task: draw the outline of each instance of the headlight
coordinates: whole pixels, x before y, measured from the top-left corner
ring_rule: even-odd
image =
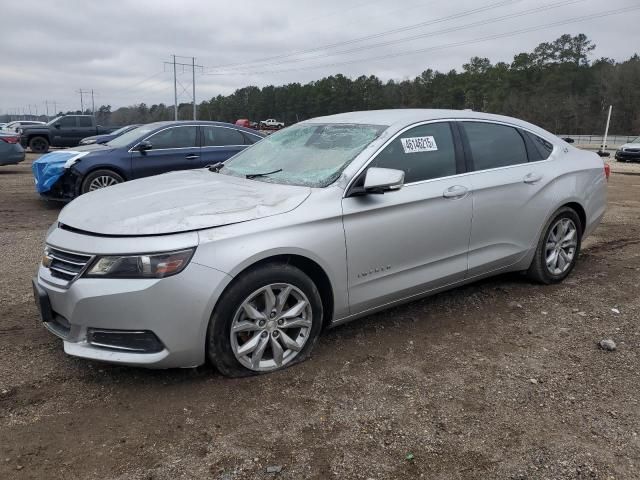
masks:
[[[173,252],[144,255],[118,256],[100,256],[95,260],[90,268],[85,275],[87,277],[100,278],[162,278],[178,274],[187,266],[194,252],[195,248],[191,249]]]
[[[87,145],[96,143],[96,140],[94,139],[86,139],[88,140],[83,140],[79,143],[82,145]]]

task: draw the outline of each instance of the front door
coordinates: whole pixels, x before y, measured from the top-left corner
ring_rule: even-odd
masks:
[[[353,315],[384,304],[432,290],[464,279],[467,269],[467,257],[472,211],[472,199],[471,186],[463,174],[462,150],[452,127],[447,121],[414,126],[395,138],[372,160],[368,166],[405,170],[405,185],[400,190],[378,195],[355,196],[343,199],[343,218],[346,241],[350,308]]]
[[[196,168],[200,167],[200,148],[197,144],[197,125],[181,125],[166,128],[157,132],[146,138],[152,148],[142,152],[136,151],[132,152],[132,170],[133,178],[141,178],[177,170]]]

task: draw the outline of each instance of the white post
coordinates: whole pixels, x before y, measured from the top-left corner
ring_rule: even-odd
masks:
[[[601,152],[604,152],[607,146],[607,140],[610,121],[612,110],[612,105],[609,106],[608,114],[605,131],[603,141],[603,143],[601,147]]]

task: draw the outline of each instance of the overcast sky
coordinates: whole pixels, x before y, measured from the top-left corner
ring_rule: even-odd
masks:
[[[509,62],[517,52],[530,51],[541,42],[553,40],[564,33],[585,33],[597,46],[592,58],[609,57],[622,61],[640,50],[640,9],[614,15],[544,28],[551,23],[560,23],[624,8],[640,7],[640,0],[349,0],[265,0],[259,1],[215,0],[112,0],[108,1],[64,0],[48,1],[22,0],[4,2],[0,19],[0,114],[22,110],[44,112],[45,100],[57,102],[58,110],[80,109],[79,89],[96,91],[95,105],[110,104],[114,108],[141,102],[173,104],[173,69],[162,64],[173,54],[188,56],[177,61],[190,64],[192,55],[204,69],[196,74],[197,102],[246,86],[306,82],[340,72],[352,77],[374,74],[386,80],[412,78],[428,68],[442,70],[457,69],[473,55]],[[179,102],[191,101],[191,70],[178,67]],[[548,5],[546,10],[530,12]],[[510,33],[528,29],[514,36]]]

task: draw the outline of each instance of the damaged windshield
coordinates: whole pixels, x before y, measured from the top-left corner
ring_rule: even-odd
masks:
[[[273,134],[235,156],[226,163],[219,173],[250,178],[261,181],[315,187],[324,187],[336,180],[344,169],[361,151],[381,134],[388,127],[377,125],[347,124],[299,124]]]

